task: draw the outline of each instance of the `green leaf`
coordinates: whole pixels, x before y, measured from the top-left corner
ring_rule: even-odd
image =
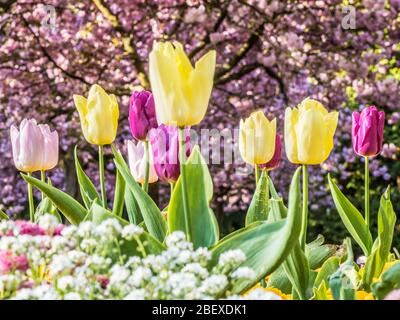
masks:
[[[115,158],[114,161],[118,170],[119,170],[122,176],[125,180],[126,186],[132,193],[139,207],[145,223],[148,230],[151,235],[155,237],[158,241],[163,242],[167,231],[167,227],[166,222],[157,206],[151,198],[138,184],[133,178],[127,165],[120,152],[112,145],[112,150]]]
[[[268,216],[269,206],[269,201],[268,196],[269,192],[268,187],[269,189],[269,179],[268,174],[266,170],[262,170],[261,176],[260,177],[253,197],[247,212],[245,221],[245,225],[247,226],[252,223],[258,221],[262,221],[267,220]]]
[[[121,175],[119,170],[117,170],[116,181],[114,197],[113,206],[113,214],[118,216],[121,217],[123,213],[124,204],[125,188],[125,181],[123,177]]]
[[[295,291],[297,297],[301,299],[307,299],[307,290],[309,283],[309,263],[306,256],[301,248],[299,241],[297,241],[292,250],[282,265],[286,276]],[[271,180],[270,184],[271,194],[271,216],[270,220],[275,221],[279,219],[287,217],[287,209],[284,205],[281,197],[277,193]]]
[[[187,185],[187,192],[189,208],[189,215],[191,240],[195,248],[202,247],[208,247],[214,244],[218,239],[218,226],[214,214],[209,205],[211,199],[209,193],[213,191],[204,186],[209,185],[211,178],[206,164],[201,154],[198,146],[194,146],[190,156],[185,165],[186,169]],[[168,208],[168,221],[169,231],[172,232],[179,230],[186,231],[183,207],[181,178],[179,178],[175,186]]]
[[[312,296],[311,300],[329,300],[329,299],[327,292],[328,292],[327,285],[323,281],[318,287],[314,287],[313,290],[313,298]]]
[[[334,273],[336,272],[339,267],[340,263],[340,258],[337,256],[333,256],[326,260],[319,271],[314,283],[314,287],[315,287],[319,288],[322,283],[325,283],[327,286],[329,282],[329,277]]]
[[[2,210],[0,208],[0,220],[9,220],[9,218],[7,214]]]
[[[309,264],[307,259],[305,255],[300,246],[299,240],[294,247],[284,262],[283,265],[285,272],[291,283],[293,288],[296,292],[298,297],[302,300],[307,299],[307,290],[309,282]]]
[[[344,246],[347,252],[347,259],[329,278],[329,286],[332,292],[332,295],[335,300],[355,300],[356,289],[357,289],[359,279],[358,273],[355,269],[354,264],[354,257],[351,245],[351,241],[350,238],[346,238],[344,242]]]
[[[327,244],[323,244],[325,239],[322,235],[318,235],[318,237],[313,241],[306,245],[305,249],[305,253],[309,261],[310,269],[314,269],[318,268],[329,258],[335,254],[337,250],[337,246]]]
[[[92,202],[96,199],[100,200],[100,197],[95,187],[88,176],[86,175],[81,166],[78,158],[77,151],[77,146],[75,146],[74,151],[75,164],[77,177],[79,185],[81,195],[84,202],[86,208],[89,209],[91,206]]]
[[[61,224],[62,220],[60,215],[58,212],[56,207],[51,201],[48,197],[43,198],[37,207],[34,216],[35,222],[39,222],[39,217],[44,215],[46,214],[50,214],[56,217]]]
[[[243,251],[248,259],[240,266],[246,266],[250,267],[256,272],[257,278],[253,281],[247,281],[243,280],[235,282],[232,288],[234,293],[244,292],[266,276],[276,270],[286,258],[294,246],[298,241],[301,225],[300,186],[299,180],[300,174],[300,168],[295,173],[292,180],[290,188],[288,217],[279,221],[273,222],[256,222],[225,237],[212,247],[212,257],[211,266],[216,265],[220,255],[228,250],[239,249]]]
[[[143,218],[140,211],[139,207],[130,189],[129,188],[125,188],[125,204],[128,216],[130,223],[138,225],[143,222]]]
[[[52,202],[66,218],[71,224],[79,224],[85,217],[88,211],[77,201],[74,198],[58,189],[43,182],[33,177],[30,177],[26,175],[21,173],[21,175],[25,181],[29,183],[44,193]]]
[[[400,262],[397,262],[383,273],[381,279],[381,281],[373,283],[372,286],[372,290],[375,297],[379,299],[384,299],[387,295],[387,294],[396,289],[400,289]]]
[[[343,222],[347,229],[354,239],[360,246],[367,257],[371,251],[372,241],[372,237],[367,225],[364,219],[361,214],[356,208],[346,197],[340,190],[336,185],[328,174],[328,179],[330,188],[335,205]]]
[[[273,272],[270,276],[268,280],[267,287],[276,288],[277,288],[282,292],[286,294],[291,294],[292,292],[292,285],[289,279],[286,274],[283,264],[281,264],[278,269]]]
[[[390,198],[390,188],[389,186],[380,199],[380,207],[378,213],[378,236],[374,243],[371,255],[367,259],[363,275],[363,282],[367,289],[368,289],[374,277],[379,277],[389,256],[392,243],[396,219],[396,215],[393,208]]]
[[[87,220],[91,221],[97,225],[101,224],[104,221],[111,218],[118,220],[119,223],[123,226],[127,225],[130,223],[129,222],[122,218],[118,216],[113,214],[112,212],[107,209],[106,209],[99,204],[97,200],[93,202],[92,206],[89,211]]]

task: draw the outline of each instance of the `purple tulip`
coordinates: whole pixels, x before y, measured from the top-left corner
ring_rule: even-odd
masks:
[[[152,93],[148,91],[142,90],[144,91],[137,91],[133,92],[130,98],[129,117],[130,126],[133,137],[139,140],[146,140],[148,132],[153,128],[156,128],[158,124],[157,123],[154,100]]]
[[[154,159],[154,165],[156,173],[161,181],[170,182],[176,182],[179,177],[180,173],[179,150],[179,132],[177,127],[162,124],[158,128],[150,130],[150,138]],[[190,129],[185,129],[185,136],[186,156],[190,156]]]
[[[352,117],[352,139],[354,151],[359,155],[364,156],[373,156],[377,155],[381,152],[383,143],[383,133],[385,117],[385,113],[383,111],[379,111],[375,106],[371,106],[362,110],[361,114],[357,112],[353,112]]]
[[[263,169],[272,170],[278,167],[281,159],[282,151],[282,146],[281,139],[278,133],[277,135],[276,133],[275,148],[274,154],[271,160],[266,163],[260,165],[260,168]]]

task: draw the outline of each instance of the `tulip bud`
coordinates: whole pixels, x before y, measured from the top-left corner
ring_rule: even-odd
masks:
[[[263,164],[270,161],[274,155],[276,135],[276,117],[271,122],[267,119],[262,111],[258,111],[251,114],[245,121],[241,120],[240,123],[239,148],[242,157],[247,163],[255,165],[256,164]]]
[[[127,141],[128,153],[129,165],[132,175],[137,182],[143,184],[145,180],[146,170],[145,142],[139,141],[136,145],[132,140]],[[150,155],[149,163],[150,161],[149,174],[149,183],[155,183],[158,179],[154,167],[153,157],[150,149],[149,155]]]
[[[154,162],[155,170],[160,180],[167,182],[175,182],[178,180],[180,173],[179,150],[179,131],[177,127],[173,126],[160,125],[159,127],[150,131],[150,140],[152,147],[154,158]],[[190,156],[190,133],[189,129],[185,129],[185,134],[186,156]]]
[[[79,113],[82,130],[85,138],[89,143],[97,145],[103,145],[110,144],[115,140],[118,124],[119,110],[117,101],[115,95],[108,95],[101,86],[95,84],[90,88],[87,100],[84,96],[74,95],[73,97],[75,105]]]
[[[48,125],[37,125],[37,121],[33,119],[29,120],[25,119],[20,123],[20,131],[15,126],[11,126],[10,132],[11,138],[14,163],[17,169],[24,172],[31,172],[43,170],[49,170],[55,167],[58,162],[58,150],[59,142],[58,135],[56,131],[51,132]]]
[[[154,99],[152,93],[148,91],[142,90],[144,91],[137,91],[133,92],[130,98],[129,117],[130,126],[131,132],[134,138],[144,141],[147,137],[148,132],[153,128],[157,128],[157,122],[155,110]]]
[[[313,165],[322,163],[327,159],[333,147],[333,140],[338,120],[338,112],[328,112],[321,103],[315,100],[307,98],[301,102],[298,108],[287,108],[285,112],[285,146],[286,154],[290,162],[298,164]]]
[[[359,155],[364,156],[376,156],[382,151],[383,139],[383,133],[385,118],[385,114],[383,111],[379,111],[375,106],[371,106],[362,110],[361,114],[357,112],[353,112],[352,117],[352,139],[354,151]]]
[[[279,134],[276,134],[275,147],[274,155],[273,156],[271,160],[266,163],[260,165],[260,168],[263,169],[270,171],[278,167],[281,160],[282,150],[282,146],[281,139]]]
[[[149,57],[149,72],[151,85],[154,97],[158,124],[174,125],[179,127],[190,126],[200,123],[205,115],[212,89],[215,68],[216,56],[215,51],[210,51],[196,62],[194,69],[184,50],[182,44],[176,42],[172,43],[168,42],[163,43],[159,42],[155,42]]]

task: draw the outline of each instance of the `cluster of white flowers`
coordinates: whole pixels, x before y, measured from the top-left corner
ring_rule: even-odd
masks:
[[[52,216],[46,215],[36,224],[19,221],[0,221],[0,299],[188,299],[240,298],[229,294],[230,290],[236,281],[255,279],[256,275],[251,268],[239,266],[247,259],[241,250],[231,250],[220,255],[218,263],[211,268],[212,254],[207,248],[193,248],[193,244],[186,241],[184,233],[176,231],[165,238],[165,250],[157,253],[147,252],[146,242],[143,236],[144,231],[141,227],[134,225],[122,226],[117,220],[109,219],[96,226],[93,222],[84,222],[77,226],[63,226],[58,224]],[[137,249],[125,251],[127,244]]]

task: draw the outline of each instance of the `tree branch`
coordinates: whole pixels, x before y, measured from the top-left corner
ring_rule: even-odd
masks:
[[[123,45],[125,52],[131,56],[134,65],[137,71],[139,81],[142,87],[148,89],[150,88],[150,84],[142,62],[140,57],[135,47],[134,43],[134,39],[131,33],[125,30],[115,14],[113,14],[110,8],[106,4],[103,0],[92,0],[95,5],[98,9],[112,25],[115,31],[119,32],[121,34]]]

